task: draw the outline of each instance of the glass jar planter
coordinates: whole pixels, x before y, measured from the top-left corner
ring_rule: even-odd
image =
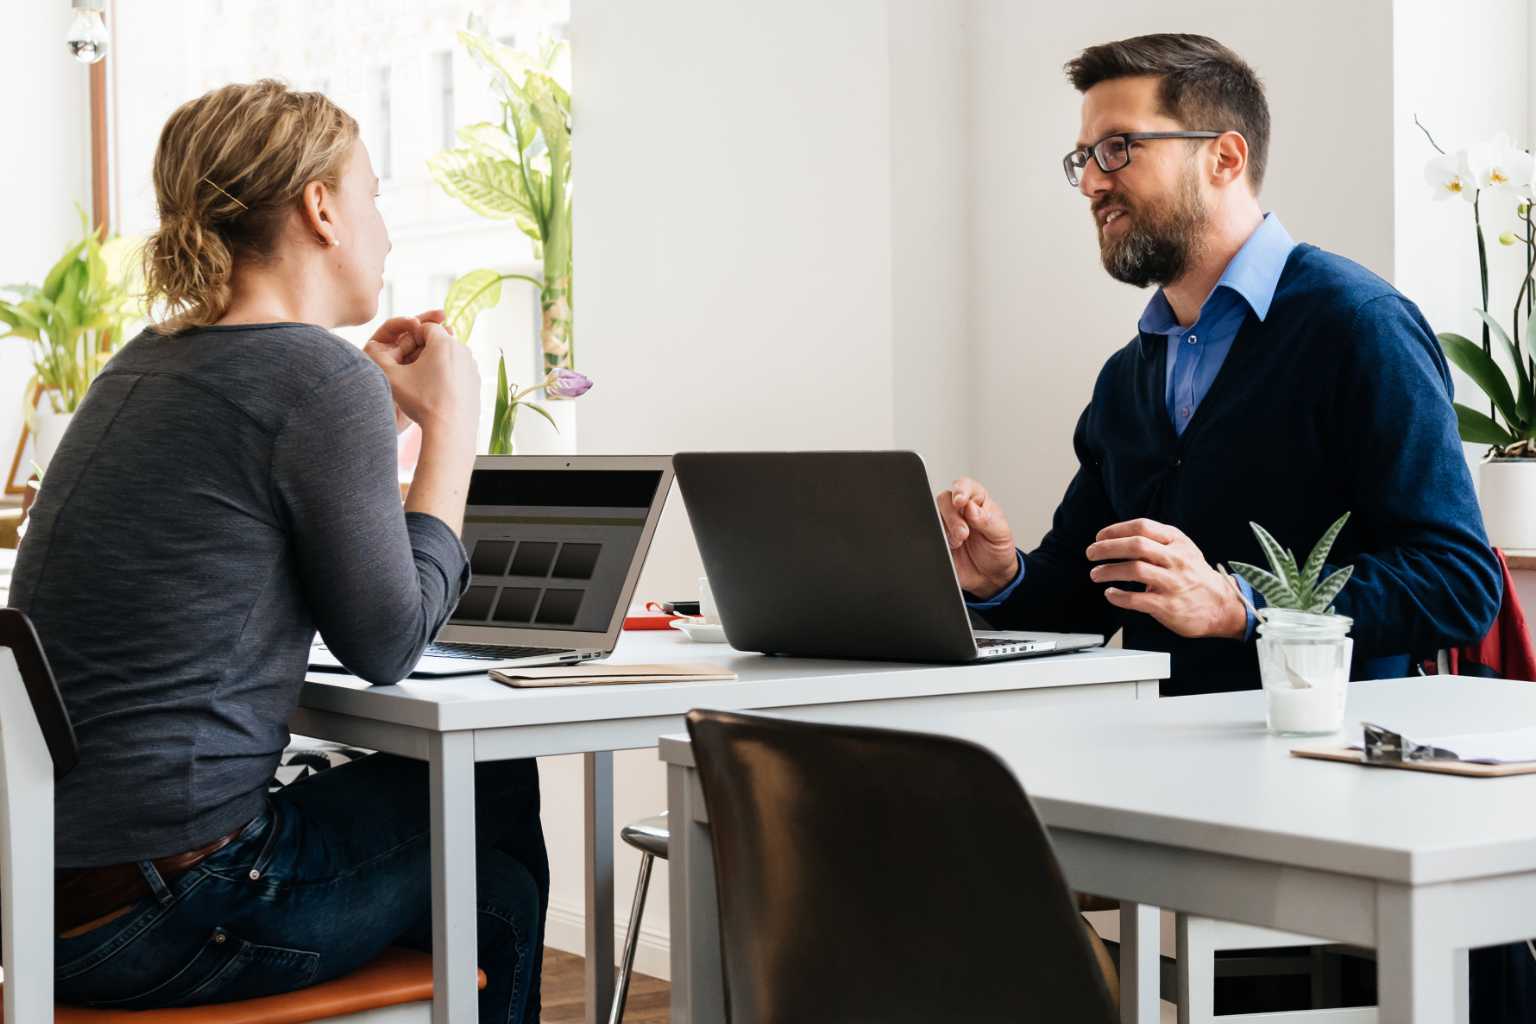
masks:
[[[1257,651],[1263,687],[1266,693],[1268,730],[1278,735],[1308,736],[1335,733],[1342,729],[1353,645],[1348,633],[1353,621],[1345,616],[1311,613],[1279,608],[1266,608],[1258,632]]]

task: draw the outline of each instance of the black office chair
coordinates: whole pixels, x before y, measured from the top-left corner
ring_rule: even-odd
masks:
[[[1018,782],[995,756],[975,744],[931,735],[694,710],[687,719],[709,818],[716,872],[729,1018],[736,1024],[785,1024],[859,1022],[930,1024],[935,1021],[1027,1021],[1113,1024],[1118,1016],[1043,827]]]

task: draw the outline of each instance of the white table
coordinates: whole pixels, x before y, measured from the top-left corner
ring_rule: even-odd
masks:
[[[512,690],[482,676],[408,681],[389,687],[371,687],[351,677],[312,672],[290,725],[293,731],[430,762],[433,879],[434,1022],[460,1024],[476,1019],[474,763],[483,761],[575,753],[585,754],[586,874],[586,1021],[605,1020],[614,985],[612,751],[655,746],[660,736],[683,728],[683,715],[695,706],[783,710],[818,720],[878,721],[895,727],[919,727],[937,716],[976,712],[995,714],[1017,708],[1080,707],[1156,697],[1158,680],[1168,675],[1167,655],[1106,649],[1062,656],[982,665],[938,666],[789,659],[740,654],[722,645],[696,645],[671,632],[625,634],[612,662],[661,663],[695,659],[727,665],[740,676],[736,682]]]
[[[1055,712],[1003,716],[958,712],[931,719],[924,728],[981,742],[1002,757],[1022,782],[1049,828],[1068,881],[1075,889],[1155,906],[1373,947],[1378,955],[1380,1020],[1386,1024],[1443,1024],[1466,1020],[1466,949],[1536,937],[1536,775],[1472,779],[1298,759],[1287,752],[1300,742],[1266,735],[1261,692],[1103,705],[1091,715]],[[674,1023],[721,1020],[718,937],[706,818],[685,735],[663,738],[673,825],[672,867]],[[1420,736],[1489,731],[1536,723],[1536,684],[1450,677],[1351,683],[1348,713]],[[1123,1000],[1122,1021],[1156,1022],[1155,979],[1138,976],[1155,958],[1122,957],[1122,984],[1137,995]]]

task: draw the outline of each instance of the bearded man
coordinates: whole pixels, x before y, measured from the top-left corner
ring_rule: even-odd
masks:
[[[1029,554],[1018,550],[1004,511],[981,483],[963,478],[937,497],[956,566],[974,610],[995,628],[1124,634],[1126,647],[1170,652],[1173,672],[1161,692],[1178,695],[1256,688],[1259,682],[1250,602],[1263,599],[1221,575],[1211,562],[1265,562],[1249,524],[1257,521],[1302,557],[1338,516],[1352,513],[1330,560],[1355,567],[1334,607],[1353,619],[1354,679],[1404,677],[1417,659],[1482,637],[1501,602],[1501,571],[1487,542],[1451,404],[1451,378],[1436,338],[1418,309],[1388,283],[1343,257],[1295,241],[1258,200],[1267,160],[1271,119],[1260,80],[1234,52],[1205,36],[1158,34],[1093,46],[1065,65],[1068,77],[1083,97],[1081,135],[1064,163],[1067,179],[1090,203],[1106,271],[1135,287],[1159,286],[1141,317],[1136,337],[1106,362],[1074,435],[1078,467],[1044,540]]]

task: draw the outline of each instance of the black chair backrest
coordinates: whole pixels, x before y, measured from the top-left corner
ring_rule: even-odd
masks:
[[[712,832],[730,1019],[736,1024],[1031,1021],[1112,1024],[1118,1017],[1043,826],[1017,781],[996,756],[974,744],[940,736],[694,710],[687,720]]]
[[[17,609],[0,608],[0,647],[9,648],[13,655],[24,687],[53,761],[55,779],[62,778],[79,762],[79,747],[70,719],[34,628],[27,616]]]

